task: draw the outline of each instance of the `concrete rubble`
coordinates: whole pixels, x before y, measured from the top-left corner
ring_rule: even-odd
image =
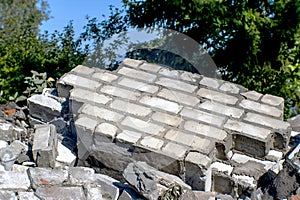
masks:
[[[116,70],[112,71],[91,68],[80,65],[65,75],[59,80],[57,89],[45,89],[42,94],[34,95],[28,99],[28,110],[9,103],[0,113],[0,199],[89,199],[165,199],[178,197],[178,199],[259,199],[263,196],[278,198],[286,198],[291,194],[296,195],[300,174],[299,116],[283,121],[284,102],[282,98],[267,94],[261,94],[232,83],[187,72],[173,70],[143,61],[129,59],[125,59]],[[287,177],[288,173],[291,185],[280,193],[274,193],[278,189],[278,181]]]

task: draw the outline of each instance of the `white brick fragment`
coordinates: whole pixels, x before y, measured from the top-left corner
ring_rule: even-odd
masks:
[[[122,78],[118,83],[118,84],[132,89],[141,91],[143,92],[147,92],[152,94],[158,91],[159,88],[157,86],[151,85],[147,83],[145,83],[131,79],[126,78]]]
[[[137,116],[141,116],[144,117],[148,115],[152,112],[150,108],[143,106],[132,103],[128,102],[130,101],[126,101],[115,99],[110,105],[111,108],[124,112],[126,112]]]
[[[163,140],[149,136],[144,137],[141,141],[140,140],[141,145],[146,147],[149,148],[153,149],[158,150],[162,147],[164,143]]]
[[[224,140],[227,136],[227,133],[223,130],[210,126],[193,121],[186,121],[184,125],[184,129],[198,134],[204,136],[212,138],[214,138],[220,141]]]
[[[137,91],[134,91],[121,88],[113,86],[107,85],[101,88],[101,92],[105,93],[110,95],[119,97],[132,100],[136,100],[140,95],[141,94]]]
[[[256,101],[262,96],[262,94],[255,91],[250,91],[246,92],[240,94],[248,99],[250,99]]]
[[[210,167],[212,168],[210,169],[216,170],[220,172],[223,172],[227,174],[227,175],[231,175],[232,171],[233,171],[233,167],[230,165],[219,162],[216,162],[212,163]]]
[[[133,69],[125,67],[123,67],[117,72],[120,74],[133,78],[138,79],[149,82],[153,82],[156,78],[156,75],[141,71],[140,71]]]
[[[132,67],[136,68],[143,63],[143,61],[127,58],[125,58],[122,63],[122,64]]]
[[[239,118],[243,115],[244,111],[243,110],[238,108],[232,107],[222,104],[211,101],[206,101],[202,103],[198,106],[201,108],[209,111],[214,112],[228,116],[234,117],[235,118]]]
[[[166,153],[171,156],[174,156],[176,158],[183,158],[188,150],[188,147],[187,147],[177,144],[170,142],[164,147],[163,147],[162,151],[165,153]]]
[[[217,89],[219,87],[220,83],[220,82],[219,80],[207,77],[203,77],[201,81],[200,80],[200,85],[202,85],[212,88]]]
[[[112,82],[118,78],[119,77],[115,75],[107,72],[99,72],[95,73],[91,76],[94,78],[98,80],[104,81],[107,82]]]
[[[243,100],[239,105],[244,108],[247,109],[260,113],[276,117],[278,118],[282,116],[282,111],[277,108],[267,105],[263,104],[248,100]]]
[[[137,132],[125,130],[124,131],[117,135],[116,139],[121,143],[122,143],[126,142],[124,143],[136,144],[139,139],[141,138],[142,134]]]
[[[290,126],[291,125],[287,122],[286,122],[276,119],[266,116],[258,114],[252,113],[247,113],[246,117],[243,119],[246,121],[258,124],[272,128],[282,130],[287,130]]]
[[[226,94],[225,94],[218,92],[206,89],[207,88],[202,88],[197,92],[197,96],[198,95],[204,98],[210,99],[211,101],[215,101],[220,102],[226,104],[235,105],[238,100],[236,97]]]
[[[164,123],[174,127],[178,127],[182,120],[182,118],[172,115],[171,115],[164,113],[159,112],[156,112],[152,115],[152,119],[158,122]]]
[[[281,97],[276,96],[268,94],[267,94],[263,96],[261,100],[264,103],[274,106],[279,106],[283,104],[284,103],[284,99]]]
[[[199,121],[214,125],[221,127],[225,119],[226,118],[222,116],[218,116],[210,113],[195,109],[187,107],[184,107],[180,114],[184,117],[190,118],[195,120],[199,120]]]
[[[159,80],[155,82],[158,84],[166,87],[175,89],[191,93],[195,91],[197,87],[198,86],[192,85],[191,84],[178,80],[176,80],[168,78],[159,78]]]
[[[134,129],[139,131],[142,132],[148,133],[148,134],[160,136],[164,131],[165,129],[161,126],[154,124],[150,122],[148,122],[135,118],[127,116],[121,123],[123,126],[127,126]]]
[[[81,113],[89,115],[102,119],[109,121],[117,122],[118,121],[125,116],[123,116],[123,115],[113,111],[106,109],[102,107],[99,107],[88,104],[86,104],[78,111]]]
[[[185,104],[190,106],[194,106],[200,102],[200,99],[196,97],[191,95],[192,94],[186,94],[179,92],[166,89],[163,89],[156,95],[162,97],[169,100],[174,101],[180,104]]]
[[[145,96],[140,100],[140,103],[153,107],[164,110],[170,112],[175,113],[175,114],[179,112],[180,111],[182,106],[179,105],[179,104],[169,101],[159,98],[155,97]]]

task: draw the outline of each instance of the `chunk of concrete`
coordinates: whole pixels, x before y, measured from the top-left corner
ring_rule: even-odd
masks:
[[[13,190],[24,191],[29,189],[30,185],[30,181],[28,177],[27,172],[18,172],[6,171],[4,172],[0,172],[0,190]]]
[[[9,122],[0,120],[0,140],[8,141],[10,142],[18,138],[18,137],[13,130],[14,128],[13,124],[12,124]]]
[[[55,161],[57,154],[57,135],[56,130],[54,125],[38,125],[40,126],[36,126],[34,136],[33,145],[32,149],[33,157],[35,161],[39,167],[54,167],[55,165]]]
[[[80,186],[81,185],[90,183],[95,181],[95,179],[94,175],[95,171],[91,168],[85,167],[70,167],[69,169],[69,173],[68,177],[69,177],[68,181],[68,185],[76,186]]]
[[[41,199],[66,199],[79,200],[86,199],[85,196],[84,192],[82,187],[59,187],[54,186],[50,187],[46,187],[48,188],[43,187],[41,188],[37,188],[37,189],[35,194]]]
[[[155,200],[165,195],[169,188],[175,187],[181,191],[180,195],[185,193],[189,190],[191,190],[191,187],[184,183],[181,179],[177,177],[160,171],[148,165],[144,162],[133,162],[128,165],[124,171],[123,175],[127,182],[131,185],[142,195],[146,198],[151,200]]]
[[[11,191],[7,191],[3,190],[4,191],[0,191],[0,199],[3,200],[1,199],[6,200],[16,200],[18,199],[15,193],[16,192]]]
[[[28,99],[29,114],[34,117],[46,122],[50,121],[56,117],[58,117],[61,115],[62,107],[61,103],[52,98],[43,95],[37,94],[35,95],[34,95],[29,98]]]
[[[95,179],[96,177],[95,183],[99,184],[101,186],[103,193],[109,194],[112,200],[117,200],[120,194],[120,188],[118,187],[119,181],[118,181],[115,179],[103,174],[95,174]]]
[[[86,195],[87,198],[85,199],[90,200],[103,200],[110,199],[112,198],[108,195],[104,193],[105,194],[102,194],[103,192],[100,186],[99,185],[93,186],[92,186],[88,184],[89,185],[85,185],[84,187]]]
[[[58,140],[57,147],[57,154],[55,166],[58,167],[62,167],[66,166],[73,167],[76,161],[76,157],[72,152],[72,151],[65,146],[60,142]]]
[[[20,154],[21,154],[21,150],[13,147],[12,145],[11,145],[4,148],[0,149],[0,164],[4,166],[5,170],[11,170],[11,168],[14,163],[17,159]]]
[[[35,196],[34,192],[18,192],[18,199],[21,200],[41,200],[36,196]]]
[[[198,152],[189,152],[185,159],[185,182],[191,186],[193,190],[199,190],[204,191],[205,189],[206,178],[211,178],[206,176],[207,170],[206,170],[209,166],[211,162],[211,159],[204,155]]]
[[[44,168],[36,167],[38,168],[29,168],[28,173],[29,179],[30,177],[32,187],[35,189],[41,187],[61,186],[63,183],[67,181],[68,177],[68,171],[62,169],[58,169]]]

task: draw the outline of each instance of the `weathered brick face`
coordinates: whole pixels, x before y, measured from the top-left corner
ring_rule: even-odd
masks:
[[[58,92],[65,97],[70,97],[70,108],[76,118],[75,123],[78,134],[78,147],[79,157],[83,162],[90,154],[109,168],[121,171],[131,160],[142,160],[156,168],[179,176],[186,179],[196,189],[216,190],[225,193],[232,193],[235,182],[232,172],[224,174],[221,168],[216,167],[212,169],[211,164],[218,161],[231,165],[242,161],[238,154],[245,155],[248,160],[253,159],[263,164],[264,168],[270,168],[273,162],[267,161],[270,151],[286,151],[291,131],[288,123],[283,121],[283,102],[282,98],[250,91],[238,85],[224,81],[182,71],[171,70],[158,65],[130,59],[125,59],[116,71],[109,71],[79,66],[61,78],[58,85]],[[109,160],[113,156],[115,162],[104,162]],[[193,178],[193,174],[197,175],[198,179]],[[194,173],[185,170],[194,170]]]

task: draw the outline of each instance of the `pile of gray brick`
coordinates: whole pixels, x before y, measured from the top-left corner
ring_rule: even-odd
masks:
[[[125,59],[115,71],[87,67],[79,65],[59,80],[57,90],[47,89],[40,95],[34,95],[28,99],[29,115],[27,128],[21,128],[4,119],[0,119],[0,199],[112,199],[119,200],[167,198],[178,195],[178,199],[259,199],[263,194],[258,186],[280,178],[277,174],[283,174],[287,168],[292,170],[293,178],[300,177],[299,164],[300,141],[299,116],[283,121],[284,102],[282,98],[268,94],[264,95],[229,82],[183,71],[166,68],[162,66],[132,59]]]
[[[69,108],[75,120],[79,164],[88,165],[87,160],[94,159],[109,169],[122,173],[129,163],[136,161],[143,161],[157,169],[180,177],[195,190],[213,191],[234,196],[241,196],[248,190],[254,190],[260,177],[268,172],[273,176],[280,170],[283,157],[287,151],[291,133],[291,128],[288,122],[283,121],[283,115],[284,99],[268,94],[264,95],[254,91],[250,91],[236,84],[183,71],[173,70],[157,65],[137,60],[125,59],[116,71],[110,71],[79,66],[63,76],[58,83],[58,96],[69,99]]]

